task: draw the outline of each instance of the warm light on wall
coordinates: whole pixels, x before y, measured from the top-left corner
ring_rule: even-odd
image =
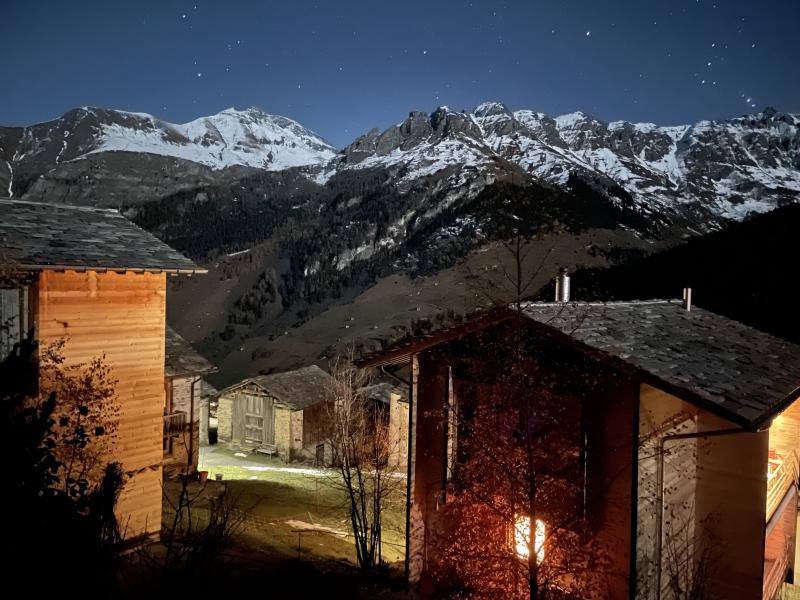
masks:
[[[530,518],[523,515],[516,515],[515,522],[515,533],[514,537],[516,554],[520,557],[527,559],[529,555],[530,523]],[[545,523],[540,520],[536,520],[535,541],[534,547],[537,553],[537,562],[541,563],[544,557]]]

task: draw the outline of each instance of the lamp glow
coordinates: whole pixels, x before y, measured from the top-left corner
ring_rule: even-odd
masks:
[[[520,558],[528,559],[529,555],[530,525],[531,523],[530,517],[523,515],[516,515],[514,531],[515,551]],[[537,562],[541,563],[544,557],[544,543],[546,532],[544,522],[537,519],[536,524],[534,544],[535,550],[537,554]]]

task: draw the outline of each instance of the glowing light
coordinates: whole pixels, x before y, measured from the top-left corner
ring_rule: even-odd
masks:
[[[515,520],[515,550],[518,556],[525,559],[529,558],[530,522],[530,518],[523,515],[516,515]],[[544,522],[536,519],[535,541],[534,545],[537,556],[537,562],[541,563],[544,557],[544,544],[546,532]]]

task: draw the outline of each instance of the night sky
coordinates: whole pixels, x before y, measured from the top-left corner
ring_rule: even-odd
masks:
[[[52,2],[0,0],[0,41],[2,45],[0,125],[23,125],[55,118],[72,107],[88,105],[147,112],[178,123],[228,108],[256,106],[297,119],[339,147],[373,127],[384,127],[402,120],[410,110],[432,110],[439,105],[466,110],[485,100],[501,100],[513,109],[530,108],[556,115],[580,109],[604,120],[622,119],[672,124],[735,116],[771,105],[781,110],[800,111],[800,1],[683,0],[466,2],[444,1],[349,1],[171,2],[95,1]]]

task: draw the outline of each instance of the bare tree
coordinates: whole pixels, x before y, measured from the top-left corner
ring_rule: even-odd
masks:
[[[588,364],[572,365],[572,356],[554,356],[552,348],[520,334],[518,352],[508,338],[525,329],[523,323],[511,323],[495,340],[481,339],[484,372],[474,373],[493,392],[470,399],[459,398],[458,419],[459,454],[443,511],[445,520],[452,518],[460,525],[443,541],[442,566],[437,565],[442,580],[459,588],[466,597],[545,598],[575,597],[592,598],[610,597],[606,577],[614,573],[610,550],[594,534],[591,518],[587,518],[582,471],[581,432],[581,401],[605,375]]]
[[[41,354],[32,333],[15,343],[9,355],[0,358],[0,446],[6,459],[2,504],[7,518],[1,545],[11,583],[24,582],[41,593],[57,590],[63,593],[77,573],[81,573],[81,585],[113,592],[121,540],[114,509],[125,478],[118,463],[98,464],[90,471],[81,461],[83,449],[103,447],[107,429],[101,417],[104,401],[114,402],[113,386],[104,375],[107,371],[100,360],[94,373],[91,366],[76,367],[58,374],[59,385],[49,388],[52,379],[40,378]],[[59,396],[66,388],[78,393],[70,399]],[[93,402],[100,397],[100,407]]]
[[[500,244],[506,255],[493,269],[471,275],[470,284],[486,306],[510,311],[510,319],[500,326],[472,338],[475,348],[465,341],[456,352],[470,364],[471,374],[492,390],[471,402],[448,405],[444,413],[456,417],[459,450],[441,518],[459,525],[440,542],[443,551],[439,562],[430,570],[459,596],[511,598],[611,598],[615,592],[611,581],[626,576],[626,568],[616,563],[614,542],[599,534],[586,493],[583,420],[591,417],[584,402],[606,389],[621,375],[578,353],[548,341],[531,328],[525,313],[525,300],[537,291],[536,285],[552,258],[553,245],[534,255],[530,237],[522,232],[517,215],[519,197],[507,201],[508,238]],[[715,564],[708,545],[688,529],[664,531],[664,564],[677,600],[707,598],[706,587]],[[604,496],[632,467],[630,459],[593,486],[594,495]],[[618,449],[632,457],[631,441],[620,440]],[[577,309],[573,331],[581,327],[585,316]],[[457,374],[460,359],[455,357],[449,367]],[[490,531],[506,531],[507,535],[486,535]]]
[[[116,381],[104,357],[97,357],[86,363],[66,364],[63,351],[69,340],[62,339],[43,347],[40,354],[40,376],[44,387],[57,398],[54,415],[57,425],[55,451],[64,468],[63,484],[66,490],[71,487],[95,485],[102,477],[109,458],[113,456],[119,417],[119,403],[116,394]]]
[[[364,390],[372,381],[368,373],[353,366],[352,349],[346,358],[340,357],[334,362],[331,374],[335,382],[325,413],[323,428],[337,476],[331,483],[341,489],[344,495],[354,540],[358,565],[363,571],[369,571],[382,564],[382,532],[384,507],[403,485],[390,465],[389,459],[394,445],[401,441],[392,439],[388,423],[387,408],[367,396]]]
[[[221,563],[223,552],[240,529],[248,513],[240,509],[224,483],[221,491],[214,482],[197,482],[192,454],[187,453],[186,461],[177,477],[177,485],[166,480],[163,484],[164,516],[159,545],[138,548],[137,555],[145,573],[151,573],[159,578],[167,586],[168,590],[178,592],[186,590],[188,585],[196,585],[196,580],[210,576]],[[186,429],[183,433],[185,446],[189,433]]]

